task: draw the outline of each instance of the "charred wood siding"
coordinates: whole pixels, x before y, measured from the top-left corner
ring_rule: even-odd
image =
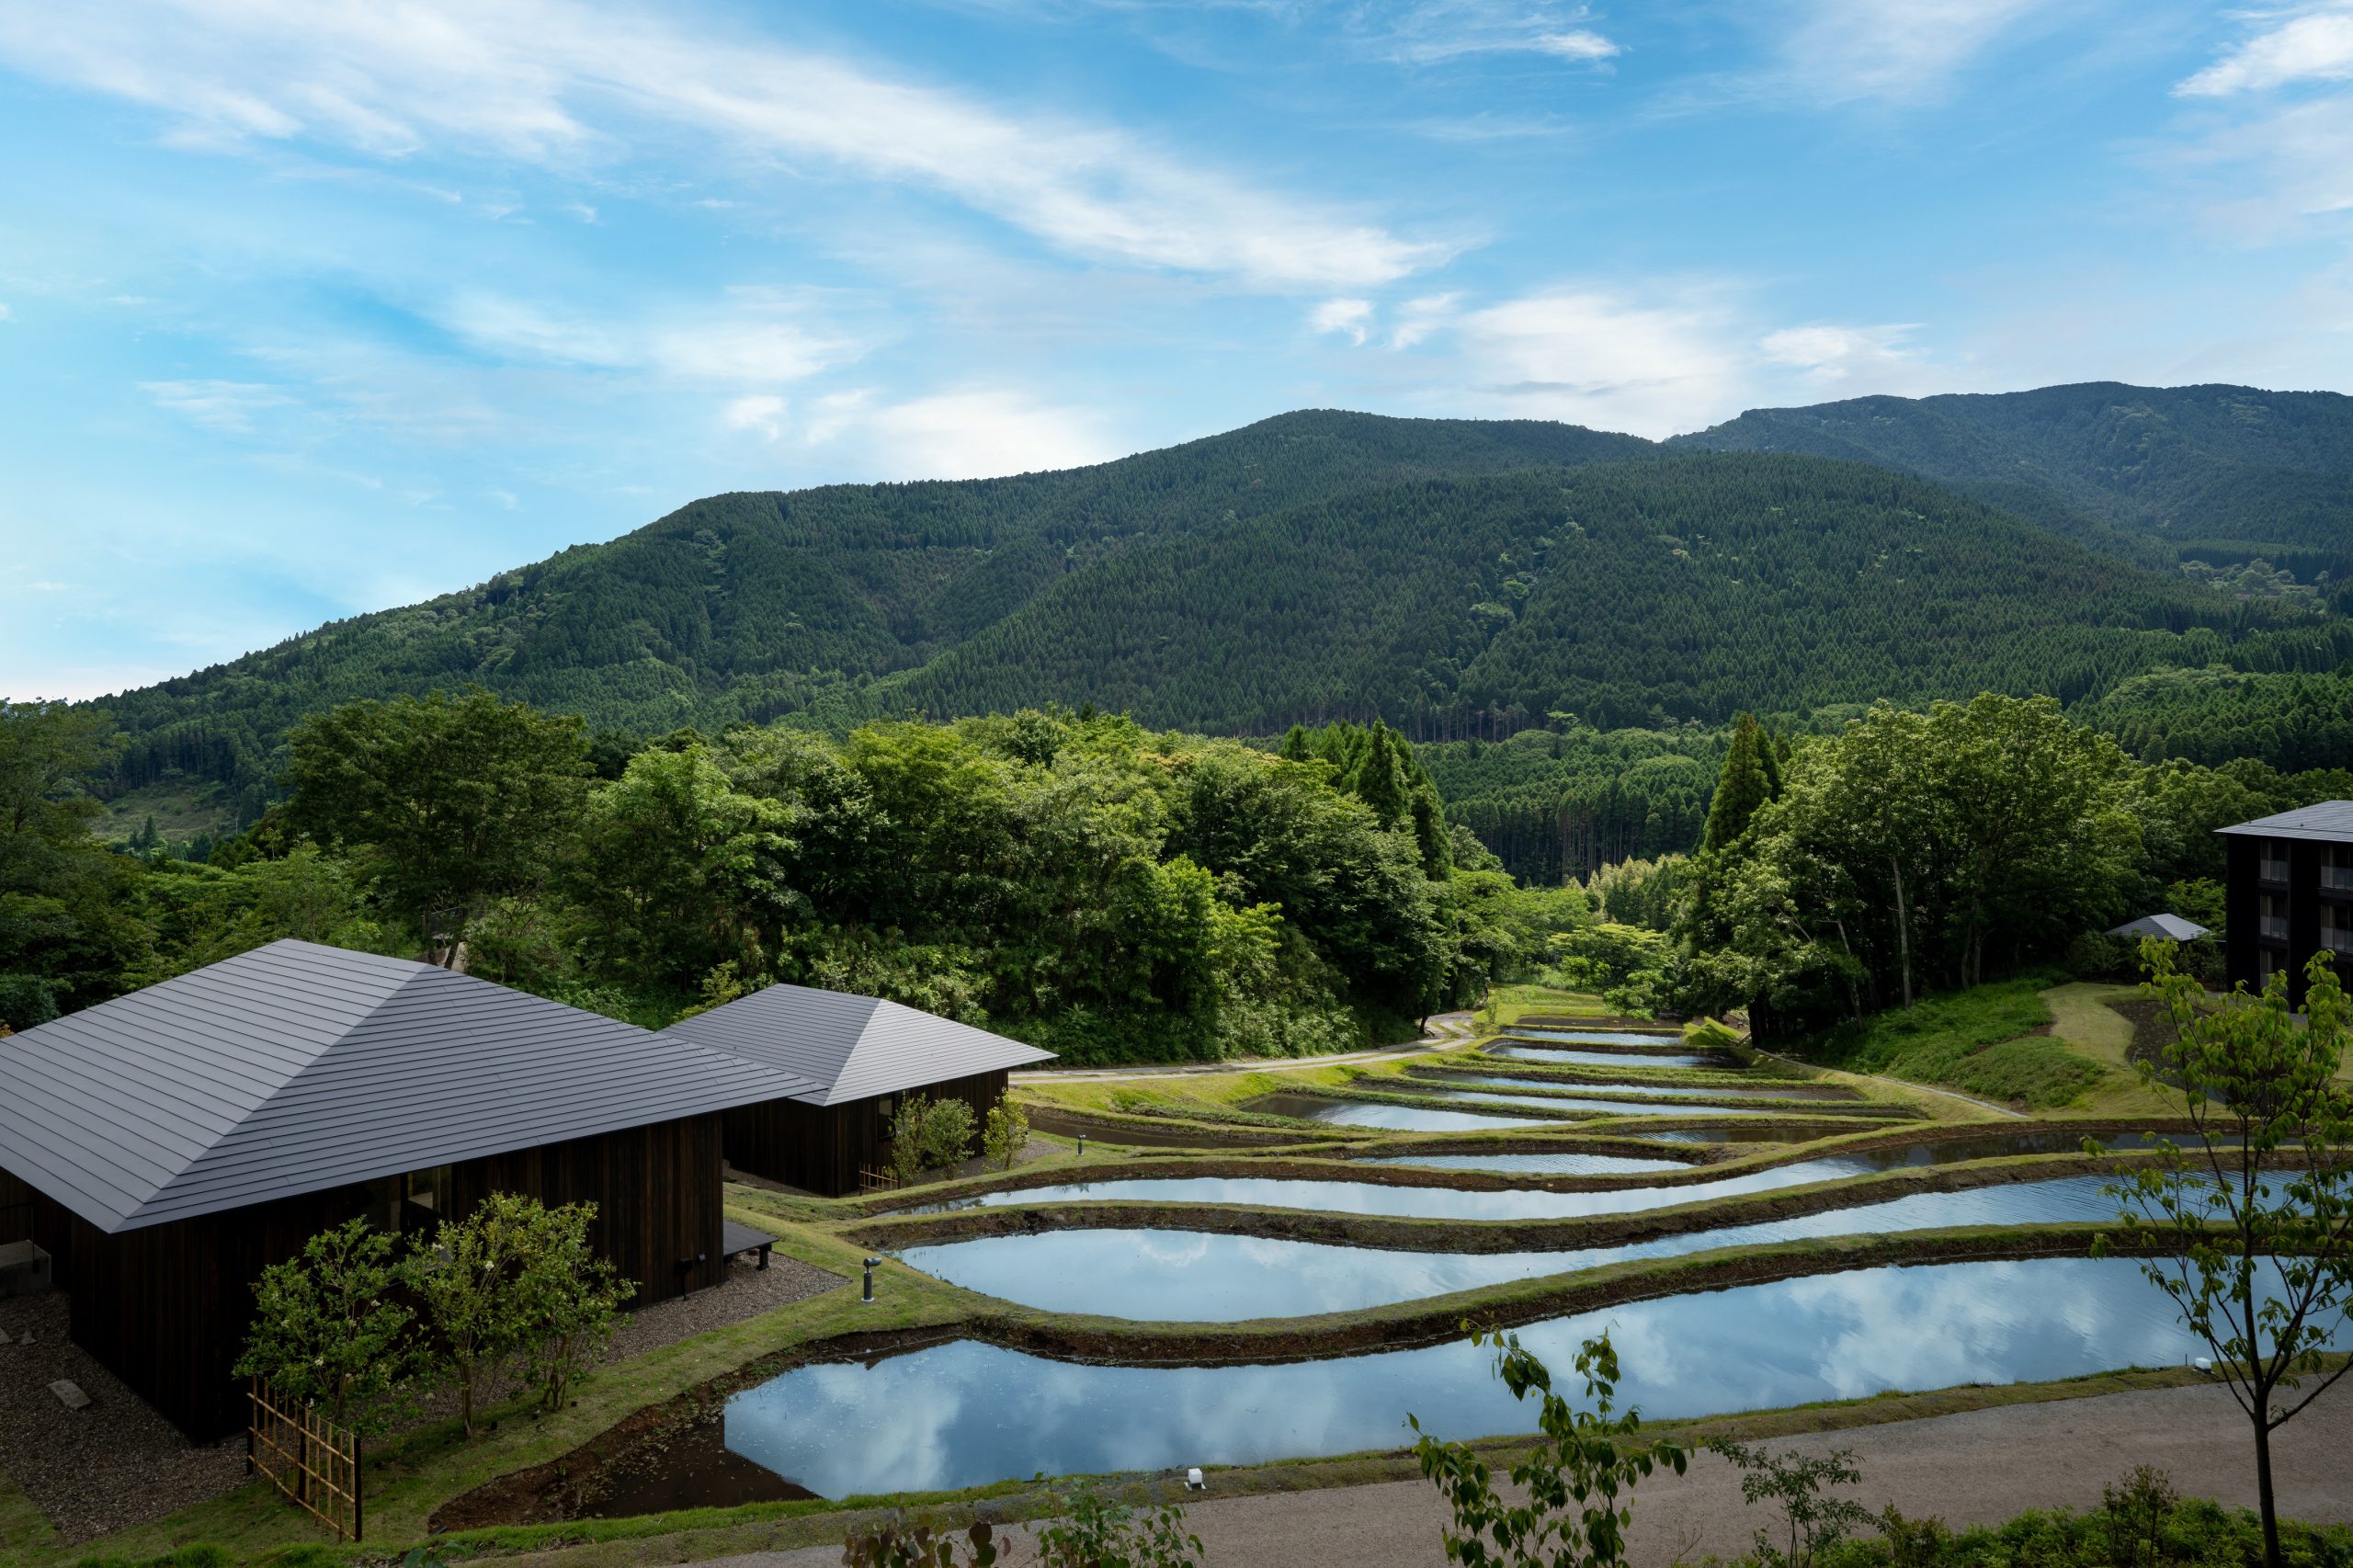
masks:
[[[253,1317],[253,1285],[266,1267],[298,1255],[310,1237],[366,1210],[367,1190],[358,1185],[109,1234],[37,1192],[30,1194],[31,1236],[52,1254],[55,1282],[70,1293],[71,1335],[76,1343],[194,1439],[207,1442],[240,1430],[246,1413],[244,1385],[232,1372]],[[593,1200],[598,1205],[596,1244],[639,1289],[638,1302],[652,1302],[719,1282],[723,1276],[721,1120],[712,1113],[478,1159],[451,1169],[451,1212],[460,1216],[494,1190],[522,1193],[551,1204]],[[0,1204],[23,1185],[0,1172]]]
[[[856,1191],[860,1168],[880,1168],[885,1163],[887,1119],[881,1109],[886,1100],[894,1106],[903,1095],[867,1097],[823,1108],[784,1098],[724,1112],[726,1153],[729,1164],[751,1174],[830,1197]],[[973,1108],[976,1127],[1006,1092],[1009,1072],[1001,1069],[926,1085],[906,1092],[936,1099],[959,1098]]]
[[[552,1205],[593,1200],[599,1210],[594,1238],[600,1252],[638,1286],[637,1304],[649,1304],[723,1280],[721,1117],[714,1113],[480,1159],[456,1167],[451,1174],[454,1211],[464,1213],[492,1192],[521,1193]]]

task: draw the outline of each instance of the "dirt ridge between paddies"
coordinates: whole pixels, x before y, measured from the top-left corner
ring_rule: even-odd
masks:
[[[846,1219],[886,1217],[915,1207],[955,1202],[980,1195],[1074,1184],[1111,1186],[1124,1180],[1232,1176],[1344,1181],[1370,1185],[1479,1191],[1531,1190],[1559,1192],[1631,1191],[1707,1184],[1791,1165],[1849,1154],[2000,1135],[2164,1133],[2194,1139],[2186,1123],[2172,1119],[2120,1117],[1998,1124],[1965,1123],[1866,1127],[1832,1138],[1802,1143],[1761,1145],[1764,1153],[1739,1153],[1737,1145],[1666,1144],[1640,1139],[1565,1133],[1543,1137],[1506,1131],[1456,1134],[1404,1133],[1358,1151],[1328,1153],[1321,1143],[1295,1144],[1254,1153],[1155,1154],[1090,1162],[1049,1159],[991,1175],[833,1201]],[[1442,1167],[1366,1164],[1365,1158],[1530,1153],[1618,1155],[1680,1160],[1686,1168],[1675,1171],[1586,1174],[1485,1171]],[[798,1208],[789,1217],[813,1217]]]
[[[1069,1231],[1130,1228],[1236,1235],[1396,1251],[1470,1255],[1529,1251],[1576,1251],[1841,1210],[1926,1193],[1951,1192],[2129,1170],[2157,1158],[2152,1151],[2097,1156],[2065,1153],[1999,1156],[1986,1161],[1899,1168],[1751,1193],[1722,1194],[1677,1205],[1614,1214],[1485,1220],[1347,1213],[1258,1204],[1091,1199],[881,1216],[840,1230],[845,1238],[885,1252],[930,1244]]]

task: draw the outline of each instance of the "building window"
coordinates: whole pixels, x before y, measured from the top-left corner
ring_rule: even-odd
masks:
[[[442,1166],[376,1179],[367,1183],[366,1218],[372,1227],[395,1234],[429,1234],[449,1213],[451,1166]]]
[[[2266,893],[2261,895],[2258,927],[2261,937],[2283,942],[2287,940],[2289,932],[2288,900],[2282,895]]]
[[[2320,883],[2325,890],[2353,891],[2353,845],[2331,845],[2325,847],[2320,871]]]
[[[2320,945],[2339,954],[2353,954],[2353,911],[2341,906],[2324,904],[2321,909]]]
[[[2260,848],[2259,876],[2262,881],[2285,884],[2289,879],[2289,869],[2285,846],[2272,841],[2265,841]]]

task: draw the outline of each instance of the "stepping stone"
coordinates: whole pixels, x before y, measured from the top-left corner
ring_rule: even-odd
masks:
[[[91,1403],[90,1397],[72,1381],[60,1379],[49,1384],[51,1390],[68,1409],[77,1410],[87,1407]]]
[[[0,1329],[0,1346],[6,1346],[13,1342],[10,1334],[4,1329]]]

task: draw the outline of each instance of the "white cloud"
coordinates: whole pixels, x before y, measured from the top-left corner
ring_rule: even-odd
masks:
[[[895,480],[981,478],[1092,464],[1120,455],[1128,449],[1109,434],[1097,412],[1045,403],[1017,388],[971,387],[891,403],[877,403],[870,391],[837,393],[821,399],[803,437],[814,446],[844,441],[862,449],[871,471]]]
[[[1920,366],[1918,353],[1904,342],[1916,329],[1916,324],[1847,326],[1816,324],[1780,329],[1765,335],[1757,345],[1768,363],[1800,369],[1808,382],[1825,387],[1853,380],[1865,381],[1870,392],[1887,392]]]
[[[10,306],[4,302],[0,302],[0,321],[13,320],[13,312]]]
[[[2039,9],[2035,0],[1804,0],[1782,44],[1785,83],[1816,102],[1841,104],[1875,100],[1906,104],[1941,97],[1955,77],[2016,26],[2031,18]]]
[[[722,423],[727,430],[757,433],[767,442],[773,443],[779,437],[787,405],[783,398],[767,394],[750,394],[732,400],[722,410]]]
[[[1360,299],[1334,299],[1319,304],[1309,314],[1310,326],[1316,334],[1338,334],[1347,335],[1354,344],[1360,346],[1366,341],[1374,309],[1371,301]]]
[[[1119,129],[1013,115],[944,87],[891,79],[845,61],[751,37],[690,31],[661,12],[532,0],[416,0],[397,6],[291,0],[129,0],[119,5],[0,11],[0,55],[26,71],[149,104],[176,117],[181,139],[205,145],[313,137],[388,159],[442,144],[567,170],[627,155],[637,142],[688,131],[710,139],[735,165],[851,176],[935,189],[1076,255],[1228,276],[1281,289],[1385,283],[1446,257],[1449,246],[1406,240],[1381,226],[1188,163]]]
[[[252,431],[254,415],[266,410],[293,405],[300,401],[278,386],[218,380],[142,381],[138,386],[159,406],[181,415],[202,426],[227,433],[243,434]]]
[[[1459,330],[1476,388],[1518,416],[1550,418],[1658,437],[1733,413],[1748,381],[1748,358],[1735,323],[1712,287],[1699,284],[1664,299],[1642,300],[1605,288],[1565,287],[1509,301],[1461,316]]]
[[[1402,63],[1432,64],[1468,57],[1526,53],[1586,65],[1607,61],[1622,52],[1620,45],[1587,25],[1589,6],[1545,0],[1379,0],[1352,7],[1343,20],[1360,49]]]
[[[790,305],[767,303],[756,291],[737,300],[728,312],[672,312],[666,320],[620,323],[556,312],[535,303],[484,292],[469,292],[451,301],[438,312],[441,324],[476,347],[507,356],[605,369],[652,371],[678,381],[726,384],[770,385],[798,380],[858,357],[859,345],[801,324]]]
[[[1401,349],[1415,346],[1453,317],[1461,299],[1460,293],[1450,291],[1410,300],[1398,309],[1396,324],[1389,335],[1392,347]]]
[[[2238,44],[2215,62],[2179,84],[2175,91],[2184,97],[2221,97],[2242,92],[2262,91],[2298,82],[2353,80],[2353,6],[2331,5],[2280,19]]]

